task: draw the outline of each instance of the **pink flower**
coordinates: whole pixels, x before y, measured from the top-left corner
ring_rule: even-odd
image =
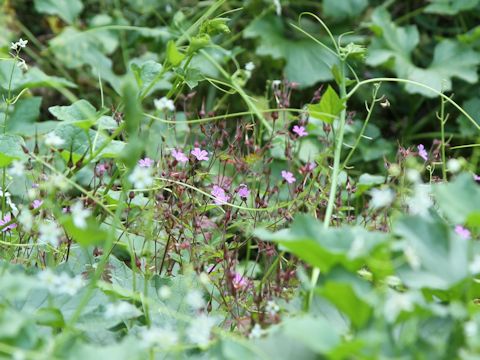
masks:
[[[216,185],[214,185],[211,193],[214,197],[215,199],[214,201],[216,205],[222,205],[226,203],[227,203],[230,198],[230,196],[226,195],[225,190],[220,187]]]
[[[306,131],[304,126],[302,126],[294,125],[292,131],[295,133],[300,137],[307,136],[308,134],[308,132]]]
[[[291,184],[295,182],[296,180],[292,173],[288,171],[282,170],[281,173],[282,178],[289,184]]]
[[[148,168],[154,165],[154,160],[151,159],[147,157],[143,159],[141,159],[138,162],[139,167]]]
[[[248,280],[239,273],[235,273],[234,278],[233,276],[232,283],[233,287],[237,290],[240,289],[244,289],[248,287]]]
[[[207,161],[209,160],[208,153],[206,150],[203,150],[197,147],[191,151],[191,153],[194,157],[195,156],[198,161]]]
[[[478,175],[474,174],[473,177],[474,181],[479,182],[480,182],[480,175]]]
[[[240,198],[242,198],[246,199],[250,195],[250,191],[247,186],[246,184],[240,184],[240,185],[237,189],[238,194]]]
[[[419,144],[417,147],[418,151],[418,155],[425,161],[429,160],[428,159],[428,154],[423,144]]]
[[[43,200],[41,200],[37,199],[33,201],[32,204],[32,208],[35,209],[39,208],[43,203]]]
[[[11,218],[11,214],[6,214],[0,221],[0,226],[3,226],[10,222],[12,220]],[[13,223],[3,228],[2,229],[1,231],[4,232],[11,230],[17,227],[17,223]]]
[[[461,238],[465,239],[469,239],[471,236],[471,234],[469,230],[460,225],[457,225],[455,228],[455,233],[457,233]]]
[[[103,176],[107,170],[107,168],[106,164],[101,163],[96,166],[95,169],[97,176]]]
[[[171,153],[172,155],[178,162],[183,163],[188,162],[188,157],[180,150],[173,149]]]

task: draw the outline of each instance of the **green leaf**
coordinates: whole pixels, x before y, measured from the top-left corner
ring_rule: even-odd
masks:
[[[451,90],[453,78],[458,78],[470,83],[474,83],[478,80],[477,68],[480,63],[480,55],[465,44],[452,40],[443,40],[435,46],[433,62],[426,68],[422,68],[415,65],[412,60],[412,53],[419,43],[419,34],[416,26],[398,27],[391,19],[390,15],[385,8],[381,7],[375,10],[372,15],[372,29],[377,36],[371,43],[366,63],[371,66],[378,66],[383,64],[395,72],[398,78],[404,78],[424,84],[438,91],[447,91]],[[437,97],[435,93],[425,88],[408,84],[405,89],[411,93],[418,93],[428,97]]]
[[[95,107],[85,100],[79,100],[71,105],[65,106],[53,106],[48,109],[53,116],[59,120],[73,123],[76,126],[83,129],[88,129],[95,124],[97,117],[96,111]]]
[[[424,11],[427,13],[430,13],[446,15],[456,15],[462,11],[471,10],[478,6],[480,2],[479,0],[428,0],[432,3],[426,7]]]
[[[178,66],[182,62],[185,57],[185,55],[181,53],[180,53],[175,44],[175,41],[171,40],[167,43],[167,55],[166,53],[167,61],[170,63],[174,66]]]
[[[76,227],[71,216],[66,217],[62,220],[62,224],[69,236],[73,238],[76,242],[85,247],[93,245],[100,245],[107,240],[108,234],[105,230],[101,229],[98,223],[95,219],[91,218],[87,219],[87,226],[84,228],[80,228]]]
[[[313,85],[320,81],[327,81],[332,80],[332,74],[330,68],[339,61],[335,56],[310,39],[303,38],[296,40],[291,39],[284,35],[286,28],[281,18],[270,14],[256,19],[244,30],[243,35],[246,38],[258,38],[258,45],[256,49],[256,53],[261,56],[269,56],[275,59],[284,59],[286,64],[284,69],[286,78],[291,81],[298,82],[300,86],[305,87]]]
[[[414,288],[428,288],[433,289],[446,290],[454,286],[466,278],[469,274],[468,270],[469,246],[468,241],[461,241],[457,236],[453,236],[451,229],[444,223],[439,220],[410,216],[406,216],[397,221],[394,227],[394,233],[403,238],[410,252],[418,256],[419,268],[399,267],[399,276],[407,286]]]
[[[157,76],[161,73],[163,66],[157,62],[153,60],[148,60],[144,61],[140,59],[133,59],[130,65],[130,68],[135,77],[137,83],[139,88],[139,92],[142,93],[149,87],[154,80],[158,80]],[[149,94],[157,90],[163,89],[165,90],[170,89],[171,85],[167,80],[162,78],[158,81],[156,81],[155,85],[151,88]]]
[[[310,115],[327,123],[331,124],[333,121],[341,112],[345,107],[345,101],[338,96],[334,89],[330,86],[328,86],[327,90],[322,96],[320,102],[316,104],[308,104],[308,110]]]
[[[70,24],[74,22],[77,17],[83,10],[83,5],[81,0],[35,0],[34,5],[36,10],[41,13],[45,13],[51,15],[57,15],[65,21]]]
[[[8,119],[7,128],[8,133],[17,133],[21,134],[25,127],[28,127],[35,123],[38,118],[40,114],[40,109],[42,98],[40,97],[33,97],[29,98],[22,98],[17,101],[13,112]]]
[[[61,328],[65,325],[65,321],[62,312],[57,308],[50,307],[46,308],[42,308],[37,311],[35,315],[35,320],[38,324],[55,328]]]
[[[264,240],[269,240],[279,243],[281,247],[289,251],[301,259],[325,272],[330,271],[335,265],[341,265],[353,271],[359,269],[372,254],[377,247],[385,241],[385,235],[381,233],[370,232],[358,227],[324,228],[323,224],[310,216],[302,215],[298,215],[294,220],[290,229],[281,230],[275,233],[270,233],[264,230],[259,230],[255,231],[255,235]]]
[[[368,0],[344,0],[340,1],[336,0],[323,0],[323,9],[324,15],[331,18],[335,20],[342,20],[346,18],[352,18],[360,15],[365,10],[368,5]]]
[[[5,167],[11,164],[15,160],[26,160],[27,157],[24,152],[22,148],[25,144],[23,138],[19,136],[10,134],[0,134],[0,167]]]
[[[480,188],[474,181],[470,174],[462,174],[453,181],[449,183],[437,184],[433,186],[433,191],[437,203],[442,213],[455,224],[464,224],[467,220],[470,214],[480,212]]]

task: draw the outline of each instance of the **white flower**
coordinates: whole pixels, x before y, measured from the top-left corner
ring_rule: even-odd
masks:
[[[407,261],[411,267],[412,269],[417,270],[419,269],[421,265],[421,261],[415,250],[412,246],[408,245],[404,247],[404,255]]]
[[[154,328],[146,329],[140,333],[140,337],[141,345],[146,348],[149,348],[154,346],[158,346],[162,348],[170,348],[178,343],[178,335],[175,331],[168,327],[162,328]]]
[[[471,321],[466,322],[464,325],[464,331],[467,337],[476,337],[478,333],[478,326],[476,322],[471,320]]]
[[[27,208],[23,208],[20,214],[17,218],[17,219],[22,226],[23,229],[27,231],[30,231],[32,228],[34,219],[32,214],[31,213]]]
[[[399,314],[403,311],[407,312],[412,311],[414,307],[414,303],[410,294],[406,293],[399,293],[395,291],[390,292],[387,300],[384,306],[384,315],[388,322],[392,322],[395,321]]]
[[[168,286],[164,285],[160,287],[159,292],[159,297],[164,300],[169,299],[172,293],[172,292],[170,288]]]
[[[462,166],[461,162],[459,160],[455,159],[452,158],[447,161],[447,168],[449,172],[453,173],[457,173],[461,170]]]
[[[194,344],[200,347],[206,347],[210,341],[211,331],[217,321],[215,319],[204,314],[201,314],[192,321],[187,329],[186,334],[188,339]]]
[[[249,62],[245,64],[245,70],[248,72],[252,72],[255,68],[255,66],[253,62]]]
[[[154,105],[157,110],[162,111],[168,111],[172,112],[175,111],[175,106],[173,101],[165,97],[162,97],[162,98],[154,100]]]
[[[144,189],[148,187],[153,184],[152,169],[138,166],[136,166],[128,178],[130,182],[134,185],[135,188],[140,189]]]
[[[69,184],[65,177],[61,174],[53,174],[50,178],[50,180],[48,184],[49,185],[53,186],[53,187],[63,191],[67,190],[69,188]]]
[[[126,301],[122,301],[115,303],[107,303],[106,308],[104,315],[105,318],[116,318],[129,319],[137,317],[143,314],[137,307],[130,303]]]
[[[53,294],[60,295],[66,294],[72,296],[76,294],[84,285],[83,279],[79,276],[72,277],[66,273],[62,273],[58,275],[54,273],[49,269],[47,269],[38,273],[38,277],[40,282],[40,285],[44,287]]]
[[[65,142],[64,140],[53,132],[52,132],[45,134],[44,141],[47,146],[55,147],[58,147],[64,144]]]
[[[17,47],[24,48],[25,48],[28,43],[28,40],[23,40],[21,37],[17,43],[15,43],[19,46]]]
[[[10,174],[12,174],[14,176],[21,176],[23,175],[25,171],[25,167],[23,162],[18,160],[14,160],[11,165],[10,170]]]
[[[205,307],[205,301],[202,294],[199,290],[192,290],[190,291],[189,291],[186,297],[186,301],[189,306],[194,310],[199,310]]]
[[[430,196],[430,186],[427,184],[416,184],[414,192],[414,196],[409,197],[406,201],[410,213],[414,215],[427,216],[429,212],[429,209],[433,204],[432,200]]]
[[[394,191],[388,188],[384,188],[386,189],[373,189],[369,192],[372,198],[370,202],[370,206],[374,209],[384,208],[389,206],[393,202],[395,198],[395,194]]]
[[[267,302],[265,310],[266,310],[266,312],[272,316],[273,316],[279,312],[280,311],[280,307],[273,301],[272,302],[271,300]]]
[[[249,336],[250,339],[257,339],[261,337],[263,335],[264,331],[258,323],[254,325],[254,326],[251,330]]]
[[[18,44],[19,43],[15,42],[16,43],[12,42],[10,48],[11,50],[16,51],[18,48]]]
[[[475,255],[472,261],[469,265],[469,269],[472,274],[476,274],[480,273],[480,255]]]
[[[54,221],[50,221],[48,222],[44,222],[39,225],[39,234],[38,243],[41,245],[45,245],[49,244],[53,246],[57,246],[59,242],[59,239],[62,234],[61,228],[60,230]]]
[[[80,201],[78,202],[77,202],[70,208],[73,220],[74,225],[80,229],[84,229],[88,226],[87,225],[86,219],[90,216],[91,212],[90,208],[89,210],[84,208],[82,203]]]

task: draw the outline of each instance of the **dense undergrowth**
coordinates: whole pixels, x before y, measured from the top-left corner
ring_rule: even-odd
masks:
[[[480,221],[479,159],[480,101],[478,82],[480,55],[480,1],[426,1],[324,0],[319,2],[274,0],[227,1],[89,0],[2,0],[0,16],[0,121],[1,251],[0,274],[0,357],[16,359],[474,359],[480,355],[479,327]]]

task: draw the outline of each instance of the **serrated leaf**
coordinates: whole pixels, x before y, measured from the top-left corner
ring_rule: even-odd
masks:
[[[345,101],[338,96],[334,89],[329,85],[327,89],[323,95],[319,103],[315,104],[308,104],[308,110],[310,115],[327,123],[331,124],[333,121],[340,113],[345,107]]]

